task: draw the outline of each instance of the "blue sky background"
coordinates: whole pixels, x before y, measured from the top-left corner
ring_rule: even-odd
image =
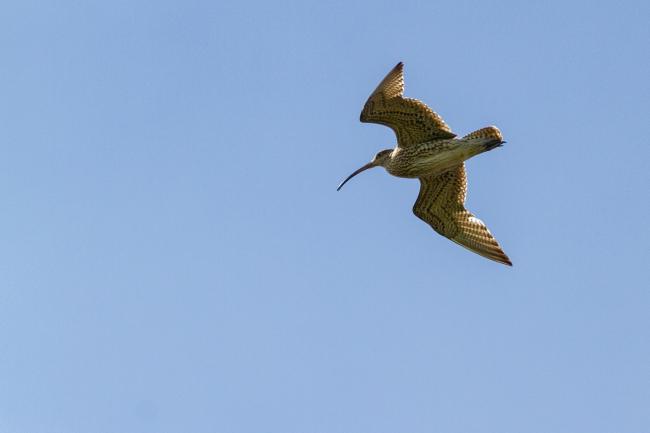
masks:
[[[0,11],[0,433],[174,432],[327,433],[359,432],[642,433],[650,431],[649,149],[650,87],[650,5],[647,1],[443,2],[375,2],[93,1],[41,2],[25,0],[1,3]],[[419,182],[394,178],[379,169],[368,171],[336,193],[338,182],[395,140],[389,128],[358,123],[360,108],[378,82],[398,60],[406,63],[406,94],[426,101],[460,135],[493,123],[500,127],[509,144],[468,162],[468,207],[487,223],[515,264],[512,269],[483,259],[442,238],[410,213]]]

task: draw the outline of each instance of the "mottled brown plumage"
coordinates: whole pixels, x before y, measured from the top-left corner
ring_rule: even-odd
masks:
[[[464,247],[487,258],[508,265],[512,264],[484,223],[464,207],[467,187],[464,161],[478,154],[501,146],[504,142],[500,131],[494,126],[485,127],[458,139],[441,117],[420,101],[404,97],[403,63],[399,62],[388,74],[369,97],[360,115],[361,122],[377,123],[390,127],[395,132],[397,139],[397,148],[380,151],[371,161],[353,173],[339,185],[339,189],[350,179],[364,170],[381,165],[393,176],[420,179],[421,188],[413,209],[414,214],[427,223],[437,232]]]
[[[382,81],[368,99],[360,115],[360,122],[383,124],[393,129],[397,136],[398,146],[403,148],[437,139],[448,139],[456,136],[445,123],[441,117],[419,100],[403,97],[404,86],[403,71],[403,63],[400,62]]]

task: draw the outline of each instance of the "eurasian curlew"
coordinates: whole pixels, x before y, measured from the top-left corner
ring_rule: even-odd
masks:
[[[369,97],[360,115],[361,122],[377,123],[390,127],[397,135],[397,146],[393,149],[381,150],[371,161],[354,172],[339,185],[338,190],[350,179],[363,171],[373,167],[382,166],[393,176],[408,178],[419,178],[421,184],[419,194],[413,208],[414,214],[427,223],[437,232],[464,247],[489,259],[511,266],[512,262],[503,251],[484,223],[464,207],[467,187],[464,161],[474,156],[501,146],[504,142],[500,130],[494,126],[485,127],[458,139],[440,116],[420,101],[404,97],[403,63],[399,62],[388,74]]]

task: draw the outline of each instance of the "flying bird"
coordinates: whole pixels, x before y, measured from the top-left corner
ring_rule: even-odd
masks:
[[[360,116],[360,122],[381,124],[391,128],[396,133],[397,145],[394,149],[382,150],[368,163],[355,171],[340,184],[337,191],[354,176],[368,169],[379,166],[383,167],[392,175],[405,178],[420,178],[420,191],[413,208],[414,214],[432,227],[437,233],[486,258],[511,266],[512,263],[484,223],[465,208],[467,185],[464,161],[476,155],[502,146],[505,142],[498,128],[494,126],[485,127],[460,138],[455,135],[440,116],[419,100],[403,97],[404,86],[403,63],[399,62],[386,76],[370,96],[365,104]]]

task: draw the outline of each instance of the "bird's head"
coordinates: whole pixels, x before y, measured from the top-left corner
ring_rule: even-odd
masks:
[[[380,150],[371,161],[354,172],[349,176],[338,186],[337,191],[341,189],[345,183],[346,183],[353,177],[362,172],[366,170],[374,167],[381,166],[385,167],[388,161],[390,160],[393,149]]]

